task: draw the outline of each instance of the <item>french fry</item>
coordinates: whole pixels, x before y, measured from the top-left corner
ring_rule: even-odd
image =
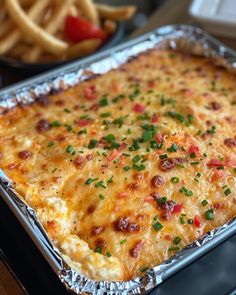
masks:
[[[1,24],[0,29],[0,37],[2,36],[11,30],[14,26],[14,24],[11,19],[7,19],[9,20],[6,20]]]
[[[0,41],[0,54],[4,54],[5,53],[13,47],[20,39],[22,34],[21,33],[19,29],[14,29],[8,34]],[[28,16],[32,19],[36,19],[42,12],[48,4],[48,0],[42,0],[35,2],[35,4],[30,8]],[[8,30],[11,25],[11,23],[10,21],[8,28]]]
[[[104,4],[96,4],[96,7],[99,14],[101,18],[108,19],[116,21],[122,20],[126,20],[132,17],[136,11],[136,6],[132,5],[122,6],[117,7]]]
[[[67,57],[70,59],[78,58],[89,54],[95,51],[101,44],[101,40],[99,39],[90,39],[88,40],[82,41],[76,44],[71,46],[67,51]]]
[[[117,27],[117,22],[108,19],[104,21],[103,27],[106,32],[110,35],[114,33],[116,31]]]
[[[30,45],[23,43],[19,43],[10,51],[9,52],[7,55],[14,58],[18,58],[21,59],[21,57],[24,53],[29,51],[30,49]]]
[[[100,25],[99,16],[96,8],[92,0],[77,0],[77,3],[83,15],[94,24],[99,26]]]
[[[64,51],[68,48],[68,44],[67,43],[52,36],[47,32],[41,28],[31,20],[20,6],[18,1],[16,0],[6,0],[6,5],[8,12],[12,19],[16,22],[20,29],[36,43],[47,51],[57,55],[58,54],[62,53]],[[42,0],[35,2],[37,3],[42,1],[44,0]]]
[[[57,6],[54,12],[51,16],[45,28],[45,31],[52,35],[54,35],[57,31],[64,19],[67,14],[68,8],[69,8],[72,3],[73,5],[74,0],[64,0],[63,4]],[[42,48],[37,45],[35,45],[30,52],[25,53],[23,56],[23,60],[26,62],[32,63],[36,61],[43,51]]]

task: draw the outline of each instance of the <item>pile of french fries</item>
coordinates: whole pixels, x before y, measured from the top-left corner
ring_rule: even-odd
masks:
[[[134,14],[137,7],[131,5],[114,7],[109,5],[94,3],[93,0],[0,0],[0,56],[8,57],[20,60],[26,63],[43,63],[68,60],[81,57],[89,54],[97,50],[101,44],[101,39],[89,39],[74,43],[69,42],[64,35],[64,27],[65,19],[68,15],[84,17],[93,24],[104,29],[110,36],[116,31],[117,25],[117,21],[130,19]]]

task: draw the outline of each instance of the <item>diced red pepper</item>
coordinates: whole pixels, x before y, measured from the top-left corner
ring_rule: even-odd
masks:
[[[155,114],[154,114],[151,119],[151,122],[154,123],[158,122],[158,116]]]
[[[81,127],[87,126],[91,121],[87,119],[79,119],[78,121],[77,119],[77,124]]]
[[[118,152],[120,152],[128,145],[124,142],[122,142],[119,147],[118,150]]]
[[[208,167],[210,168],[224,166],[224,162],[220,161],[222,160],[215,159],[211,159],[207,164]]]
[[[143,113],[145,110],[145,106],[142,104],[138,103],[137,102],[134,106],[133,110],[138,113]]]
[[[91,85],[86,88],[84,93],[86,98],[89,100],[95,100],[97,96],[96,95],[96,89],[94,85]]]
[[[196,227],[200,227],[201,223],[200,217],[197,215],[195,215],[194,220],[194,224]]]
[[[150,88],[154,88],[156,86],[156,82],[157,81],[153,80],[148,82],[148,85]]]
[[[108,159],[107,157],[108,161],[113,161],[118,155],[119,154],[117,150],[115,148],[108,157]]]
[[[183,205],[179,203],[177,203],[176,205],[175,203],[174,209],[173,207],[172,213],[180,213],[182,211]]]
[[[192,145],[189,147],[189,151],[190,155],[192,153],[197,153],[199,150],[198,146],[194,145]]]

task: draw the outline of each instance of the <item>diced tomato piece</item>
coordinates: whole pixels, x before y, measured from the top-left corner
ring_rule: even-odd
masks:
[[[197,153],[199,150],[198,146],[194,145],[192,145],[189,147],[189,151],[190,155],[192,153]]]
[[[64,30],[65,35],[68,40],[74,43],[89,39],[99,39],[104,42],[107,38],[107,34],[105,31],[98,27],[94,25],[89,21],[84,18],[78,16],[76,17],[69,15],[68,15],[65,21],[65,25]]]
[[[221,178],[222,176],[223,178],[224,172],[223,170],[216,170],[213,174],[211,180],[212,182]]]
[[[108,157],[108,159],[107,157],[108,161],[113,161],[118,155],[119,154],[117,150],[115,148]]]
[[[94,85],[91,85],[86,88],[84,93],[86,98],[89,100],[93,100],[96,99],[97,95],[96,97],[96,89]]]
[[[180,204],[176,203],[178,204],[175,204],[174,209],[173,207],[172,213],[180,213],[182,211],[183,205],[179,203]]]
[[[208,167],[210,168],[224,166],[224,162],[220,161],[222,160],[215,159],[211,159],[207,164]]]
[[[155,136],[155,138],[157,142],[158,143],[162,143],[164,140],[164,136],[161,134],[159,134]]]
[[[194,220],[194,224],[196,227],[200,227],[201,223],[200,217],[197,215],[195,215]]]
[[[151,119],[151,122],[154,123],[158,122],[158,116],[155,114],[154,114]]]
[[[78,121],[77,119],[77,124],[81,127],[87,126],[90,122],[90,120],[86,119],[79,119]]]
[[[145,110],[145,106],[142,104],[138,103],[137,102],[134,106],[133,110],[138,113],[143,113]]]

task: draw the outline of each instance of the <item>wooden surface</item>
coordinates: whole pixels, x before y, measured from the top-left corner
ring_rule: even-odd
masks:
[[[183,0],[179,1],[173,0],[168,0],[155,12],[153,14],[150,18],[148,25],[138,30],[131,35],[132,38],[145,33],[153,30],[158,27],[165,25],[172,24],[197,24],[188,14],[188,8],[191,0]],[[14,278],[0,259],[0,295],[21,295],[25,293],[23,291],[20,287]],[[236,41],[232,39],[217,37],[220,40],[226,44],[230,47],[236,50]]]

